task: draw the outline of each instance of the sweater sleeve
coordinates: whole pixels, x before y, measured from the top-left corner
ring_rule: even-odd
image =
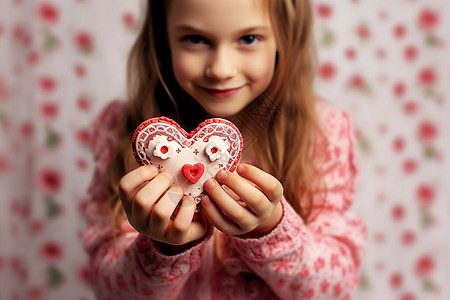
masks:
[[[365,250],[366,229],[361,219],[349,210],[354,194],[358,170],[353,133],[353,127],[351,119],[346,113],[333,111],[323,120],[327,143],[322,143],[322,149],[315,148],[318,152],[314,154],[316,164],[323,175],[324,188],[316,191],[312,220],[307,225],[285,199],[282,199],[284,214],[282,220],[272,232],[260,239],[243,239],[236,237],[232,238],[242,260],[282,299],[349,299],[358,284],[361,260]]]
[[[172,299],[176,298],[191,274],[199,268],[206,240],[180,254],[173,256],[163,255],[156,244],[149,238],[136,232],[127,222],[124,223],[120,232],[116,233],[112,230],[111,221],[112,210],[104,186],[104,174],[113,154],[112,149],[116,148],[120,129],[117,125],[122,123],[124,104],[117,102],[113,102],[106,107],[93,124],[94,129],[92,146],[95,159],[95,172],[88,191],[89,199],[84,213],[87,221],[87,226],[84,232],[83,239],[84,246],[89,256],[92,287],[98,299]]]

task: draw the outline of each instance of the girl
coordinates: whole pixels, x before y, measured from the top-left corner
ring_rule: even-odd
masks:
[[[316,98],[312,91],[313,67],[310,3],[306,0],[151,0],[148,6],[146,20],[131,53],[129,63],[129,103],[112,102],[96,120],[93,147],[96,160],[96,172],[89,191],[91,198],[87,209],[88,227],[85,233],[84,242],[91,259],[93,287],[99,299],[294,299],[348,299],[356,287],[365,240],[365,228],[359,218],[348,211],[352,201],[357,173],[357,167],[351,121],[347,114]],[[131,133],[146,118],[162,115],[175,119],[186,129],[192,129],[207,117],[231,118],[240,128],[245,140],[244,163],[238,166],[236,173],[222,171],[203,185],[208,194],[201,199],[203,209],[198,219],[192,221],[195,209],[194,200],[173,184],[171,176],[151,166],[138,167],[131,152]]]

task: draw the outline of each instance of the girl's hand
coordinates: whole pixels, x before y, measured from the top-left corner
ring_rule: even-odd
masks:
[[[204,187],[209,195],[205,195],[202,199],[202,204],[205,212],[214,226],[224,233],[252,238],[263,236],[273,230],[280,221],[283,214],[283,210],[280,201],[283,194],[283,188],[280,182],[271,175],[251,165],[242,164],[237,167],[237,172],[240,176],[227,171],[221,171],[217,173],[215,179],[210,179],[205,182]]]
[[[125,175],[120,181],[119,186],[119,192],[123,207],[130,223],[137,231],[156,241],[172,245],[183,245],[199,239],[204,236],[207,230],[207,222],[202,222],[201,218],[197,221],[192,221],[196,206],[193,198],[189,196],[183,197],[183,192],[181,188],[173,185],[173,180],[171,175],[165,172],[159,173],[157,168],[153,166],[142,166]]]

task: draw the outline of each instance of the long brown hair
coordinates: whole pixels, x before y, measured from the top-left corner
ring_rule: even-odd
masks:
[[[266,0],[275,34],[277,45],[277,61],[273,79],[266,92],[243,111],[256,126],[258,137],[251,142],[256,143],[257,158],[261,168],[276,177],[283,185],[286,198],[306,223],[314,204],[313,191],[319,177],[314,166],[311,162],[311,148],[313,144],[313,134],[321,133],[315,111],[315,97],[312,90],[315,59],[312,38],[312,14],[309,0]],[[117,186],[120,178],[133,168],[129,163],[131,154],[131,134],[140,123],[151,117],[164,115],[174,119],[186,129],[191,130],[205,118],[206,114],[196,101],[181,89],[177,83],[172,72],[170,52],[167,47],[166,12],[168,0],[148,1],[147,14],[141,31],[131,50],[128,63],[128,103],[125,127],[115,155],[105,175],[110,197],[111,205],[114,209],[113,221],[117,225],[125,218],[119,200]],[[251,122],[246,124],[237,124],[242,130],[246,130],[245,126],[251,126]],[[263,115],[264,121],[258,120]]]

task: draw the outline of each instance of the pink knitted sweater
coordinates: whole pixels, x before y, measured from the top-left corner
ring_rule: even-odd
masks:
[[[324,102],[320,102],[317,106],[319,116],[327,141],[317,138],[314,149],[314,160],[324,175],[325,189],[316,191],[316,202],[321,208],[313,208],[313,221],[306,225],[283,197],[284,214],[280,224],[270,233],[258,239],[244,239],[217,232],[189,250],[174,256],[163,255],[156,244],[149,238],[138,233],[127,223],[123,226],[124,232],[117,236],[113,236],[110,225],[111,211],[103,185],[102,178],[117,143],[123,116],[124,103],[112,102],[100,115],[94,124],[93,150],[96,162],[95,174],[89,190],[90,197],[86,212],[88,224],[84,234],[84,245],[90,257],[92,285],[98,299],[159,299],[290,299],[349,299],[358,283],[361,260],[365,249],[366,233],[365,226],[358,216],[349,211],[353,199],[358,170],[352,121],[348,114]]]

